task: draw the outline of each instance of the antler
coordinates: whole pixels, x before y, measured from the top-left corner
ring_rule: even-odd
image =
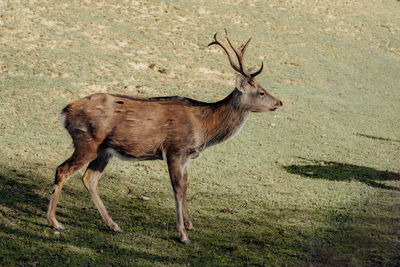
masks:
[[[240,68],[235,64],[233,59],[231,55],[228,51],[225,45],[218,41],[217,37],[217,33],[215,33],[214,37],[214,41],[209,44],[208,46],[210,46],[216,44],[222,47],[226,54],[227,54],[229,61],[231,65],[234,70],[243,74]]]
[[[259,74],[260,74],[263,68],[263,64],[262,62],[261,68],[257,71],[251,74],[247,70],[244,66],[243,61],[244,55],[251,38],[243,45],[238,48],[234,47],[234,46],[231,41],[229,36],[227,30],[225,29],[226,38],[230,46],[236,55],[237,58],[239,63],[239,66],[236,65],[231,55],[225,45],[218,41],[217,37],[217,33],[215,33],[214,37],[214,41],[209,44],[208,46],[210,46],[216,44],[222,47],[225,52],[227,55],[230,63],[233,69],[241,74],[250,80]]]

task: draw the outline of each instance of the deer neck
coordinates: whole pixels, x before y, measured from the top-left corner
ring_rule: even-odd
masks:
[[[242,94],[239,90],[235,89],[232,93],[222,100],[211,104],[205,117],[203,121],[206,130],[205,135],[205,142],[204,146],[207,147],[218,144],[228,139],[238,133],[246,120],[248,116],[249,111],[245,109],[244,105],[241,103],[241,99],[240,95]]]

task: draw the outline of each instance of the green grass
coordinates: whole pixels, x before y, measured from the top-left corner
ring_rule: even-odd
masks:
[[[0,1],[0,265],[140,265],[207,266],[224,265],[315,265],[400,266],[400,3],[394,0],[337,2],[333,1],[212,1],[140,1]],[[80,181],[83,170],[71,178],[64,187],[56,218],[67,227],[58,235],[49,227],[45,218],[56,167],[72,154],[70,138],[59,122],[59,112],[68,103],[93,92],[105,92],[144,96],[180,95],[204,101],[217,101],[230,93],[234,86],[234,74],[220,48],[206,48],[215,32],[223,33],[224,26],[229,29],[233,40],[241,42],[253,37],[245,59],[251,66],[264,61],[265,68],[258,80],[268,91],[283,101],[284,107],[279,112],[251,115],[241,133],[227,143],[209,149],[190,165],[189,208],[196,230],[188,233],[194,244],[185,246],[178,242],[173,198],[166,166],[162,161],[131,163],[113,160],[106,170],[100,183],[100,193],[111,215],[125,232],[117,235],[106,227]],[[138,200],[138,195],[150,196],[150,201]]]

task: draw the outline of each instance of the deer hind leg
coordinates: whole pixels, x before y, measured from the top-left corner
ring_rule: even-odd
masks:
[[[113,230],[118,232],[122,232],[121,228],[114,222],[108,213],[98,193],[98,184],[100,177],[108,162],[111,156],[105,153],[104,153],[101,154],[94,160],[90,163],[84,175],[83,176],[82,180],[85,186],[88,191],[91,198],[102,217],[105,223]]]
[[[58,222],[56,218],[56,210],[60,195],[63,187],[69,177],[81,168],[86,164],[98,156],[96,152],[98,146],[88,146],[84,149],[75,149],[73,155],[58,167],[56,171],[55,180],[51,197],[50,196],[50,201],[47,214],[47,219],[50,225],[57,229],[62,230],[65,228]]]
[[[183,196],[183,216],[185,228],[188,230],[194,230],[189,214],[188,209],[187,197],[186,190]],[[186,186],[188,182],[187,173],[187,169],[185,168],[183,176]]]

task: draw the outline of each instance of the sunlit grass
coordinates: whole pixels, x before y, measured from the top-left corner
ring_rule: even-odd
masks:
[[[400,75],[400,22],[398,1],[337,3],[306,1],[285,2],[279,1],[107,1],[2,1],[0,7],[0,265],[210,265],[399,265],[400,235],[400,123]],[[206,47],[215,32],[223,33],[225,27],[229,29],[233,39],[239,43],[253,37],[245,59],[250,66],[264,62],[265,68],[258,80],[270,93],[283,100],[284,108],[278,112],[266,114],[252,114],[241,133],[227,143],[209,149],[189,167],[189,208],[196,230],[188,233],[194,244],[185,247],[178,242],[175,219],[175,208],[166,166],[162,161],[132,163],[113,160],[106,170],[100,184],[100,194],[111,215],[125,232],[119,235],[107,229],[80,181],[83,170],[71,178],[64,188],[57,212],[58,220],[67,227],[59,234],[49,227],[45,218],[56,167],[72,153],[70,138],[59,122],[59,112],[68,103],[93,92],[106,92],[143,96],[179,95],[212,102],[222,99],[233,89],[235,78],[226,58],[219,49]],[[150,201],[139,200],[138,195],[150,196]]]

